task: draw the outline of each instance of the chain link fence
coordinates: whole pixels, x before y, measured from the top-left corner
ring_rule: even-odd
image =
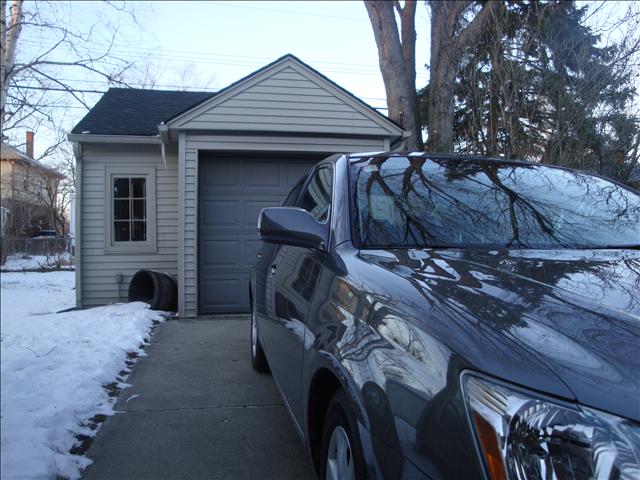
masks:
[[[67,252],[73,254],[72,249],[72,238],[39,238],[3,238],[2,245],[4,259],[7,255],[18,254],[22,254],[30,256],[46,256],[59,255]]]

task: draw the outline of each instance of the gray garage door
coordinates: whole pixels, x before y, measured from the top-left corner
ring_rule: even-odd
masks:
[[[248,283],[250,268],[254,263],[259,243],[256,229],[259,212],[263,207],[280,205],[286,194],[312,165],[324,156],[305,157],[263,156],[258,157],[244,156],[225,156],[201,154],[199,165],[198,249],[198,298],[200,314],[249,312]]]

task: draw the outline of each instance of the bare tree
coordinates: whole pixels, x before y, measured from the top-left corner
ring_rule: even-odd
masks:
[[[431,15],[431,42],[430,77],[428,103],[428,139],[427,144],[430,151],[437,152],[453,152],[454,136],[454,93],[455,81],[461,54],[464,49],[474,43],[496,11],[501,6],[501,2],[490,0],[484,3],[474,16],[472,9],[478,5],[473,1],[453,1],[429,0]]]
[[[113,84],[122,84],[122,76],[133,63],[116,55],[113,48],[118,29],[117,22],[123,14],[135,20],[132,10],[127,6],[111,2],[103,2],[104,8],[114,10],[118,19],[111,22],[105,17],[98,19],[91,25],[69,25],[61,2],[43,1],[25,3],[24,0],[0,0],[1,28],[0,80],[1,84],[0,117],[2,121],[2,139],[13,136],[11,130],[34,129],[45,123],[53,130],[59,125],[60,110],[72,105],[89,108],[90,102],[86,96],[101,92],[87,88],[78,88],[79,82],[93,78]],[[25,34],[44,39],[35,46],[26,38]]]
[[[415,22],[416,2],[412,0],[405,1],[403,6],[397,1],[390,2],[384,1],[366,0],[364,3],[371,22],[379,54],[379,64],[385,87],[389,117],[410,133],[407,143],[406,148],[410,150],[419,150],[422,146],[421,127],[419,121],[419,106],[416,89],[415,45],[416,39]],[[399,33],[395,15],[396,11],[400,19],[401,30]]]

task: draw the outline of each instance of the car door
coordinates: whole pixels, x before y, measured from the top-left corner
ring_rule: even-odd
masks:
[[[314,249],[283,245],[276,248],[266,282],[266,294],[268,334],[270,344],[268,350],[268,359],[272,372],[292,414],[299,426],[303,424],[301,403],[302,359],[306,317],[326,254]],[[332,194],[333,176],[332,164],[322,164],[313,171],[300,195],[297,206],[308,211],[320,222],[328,226]]]
[[[267,280],[275,253],[280,246],[262,241],[260,247],[256,255],[255,268],[255,280],[256,286],[253,299],[256,318],[260,332],[261,342],[268,357],[270,344],[269,339],[269,325],[264,325],[264,321],[267,317],[266,295],[267,285]],[[304,185],[308,176],[306,174],[291,190],[281,205],[291,207],[295,206]]]

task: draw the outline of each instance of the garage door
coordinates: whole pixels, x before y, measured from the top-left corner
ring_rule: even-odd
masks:
[[[201,153],[199,165],[198,249],[198,301],[200,314],[249,312],[248,284],[250,268],[254,263],[259,244],[256,226],[260,210],[265,207],[280,205],[285,196],[295,184],[322,156],[297,158],[278,156],[243,157],[239,156],[209,156]]]

